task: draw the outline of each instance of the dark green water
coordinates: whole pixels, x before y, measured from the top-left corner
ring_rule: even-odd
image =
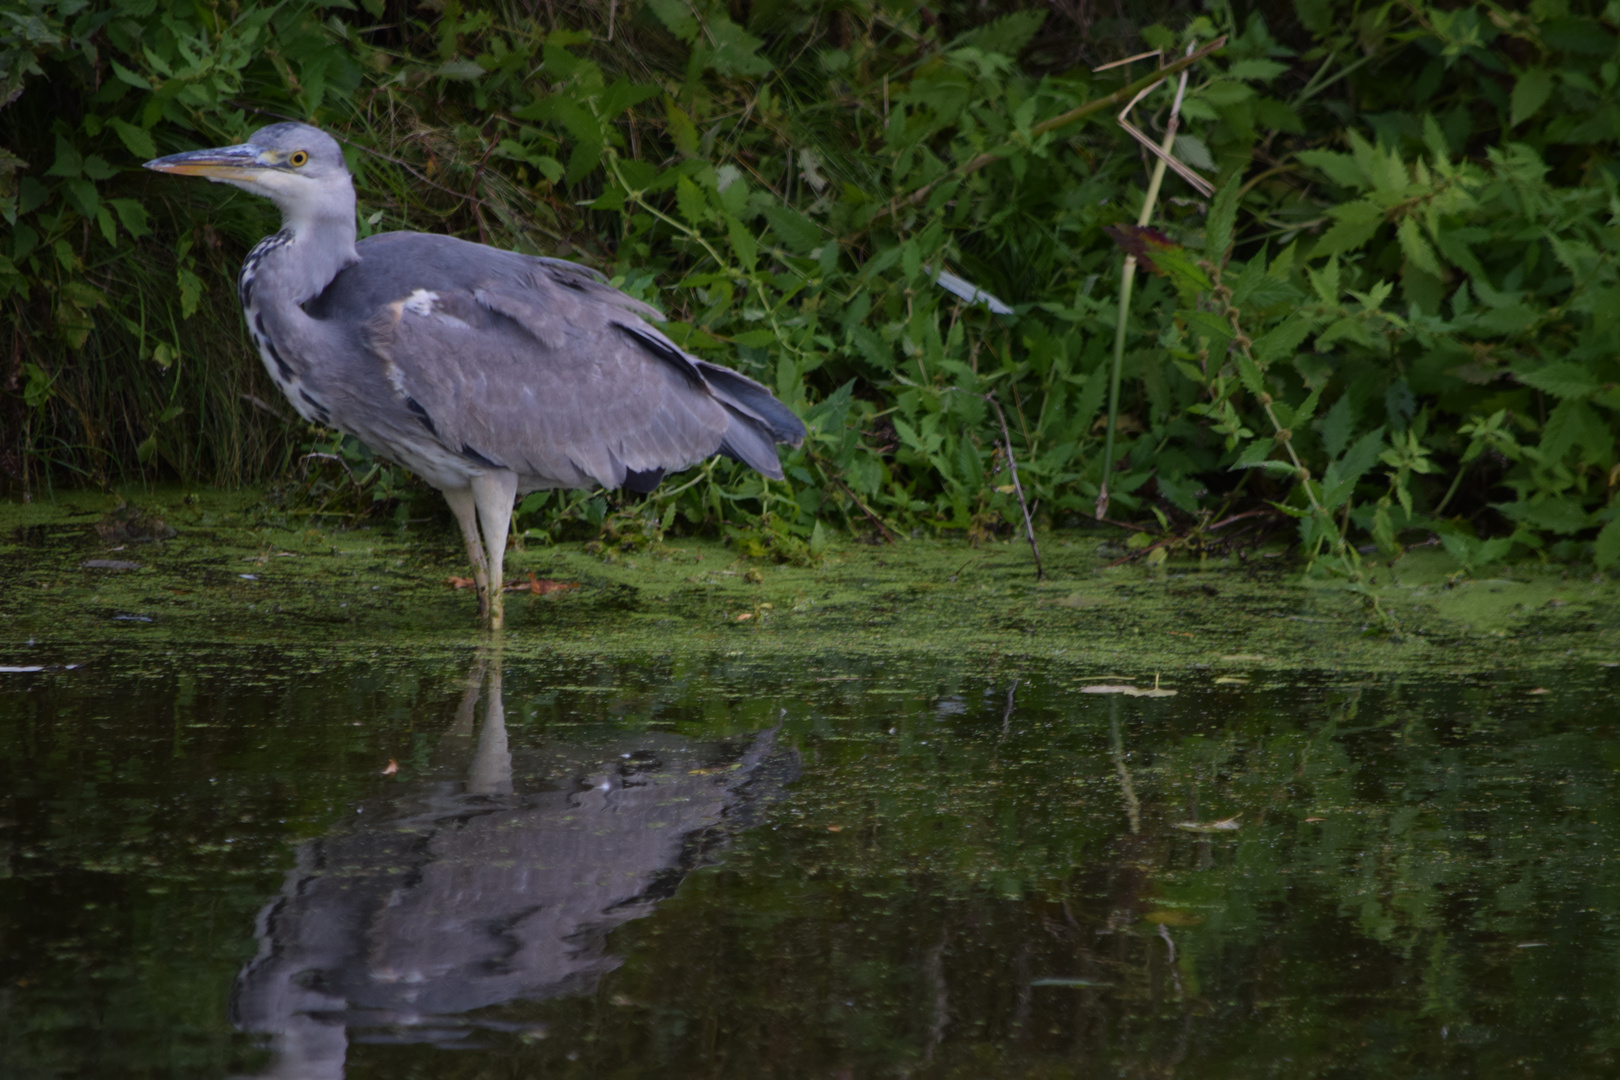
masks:
[[[113,650],[79,669],[0,674],[0,1077],[658,1077],[1613,1076],[1620,1047],[1620,726],[1613,669],[1581,668],[1544,687],[1511,675],[1443,682],[1303,678],[1296,684],[1218,682],[1205,670],[1165,680],[1178,694],[1154,698],[1080,693],[1099,672],[1002,662],[980,673],[902,657],[809,658],[791,668],[727,655],[612,660],[377,655],[352,663],[248,649],[200,655]]]

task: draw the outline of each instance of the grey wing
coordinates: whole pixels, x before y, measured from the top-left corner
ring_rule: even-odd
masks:
[[[454,253],[462,263],[475,257],[492,264],[487,273],[421,274],[440,285],[410,287],[417,275],[392,271],[394,298],[379,303],[378,281],[359,291],[372,300],[363,338],[418,439],[426,435],[450,454],[519,472],[525,486],[612,487],[687,467],[717,452],[728,453],[773,478],[782,476],[774,444],[802,440],[803,426],[764,387],[734,372],[691,358],[636,314],[640,304],[572,264],[534,259],[458,242],[460,248],[423,247],[429,254]]]

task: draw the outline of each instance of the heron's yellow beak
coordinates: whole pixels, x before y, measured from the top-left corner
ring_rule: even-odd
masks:
[[[180,153],[146,162],[145,168],[172,174],[201,176],[221,180],[250,181],[273,165],[261,160],[261,151],[249,143],[233,146]]]

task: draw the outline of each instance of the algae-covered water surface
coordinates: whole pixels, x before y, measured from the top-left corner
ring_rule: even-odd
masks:
[[[67,508],[15,524],[0,558],[0,1074],[7,1077],[1012,1076],[1608,1076],[1620,1051],[1620,893],[1616,638],[1608,587],[1551,570],[1449,585],[1416,558],[1385,570],[1386,599],[1410,629],[1401,639],[1367,636],[1346,599],[1262,566],[1119,567],[1097,536],[1047,536],[1051,581],[1034,583],[1017,548],[928,545],[838,551],[814,568],[748,565],[717,544],[680,544],[611,561],[574,546],[513,553],[518,572],[577,585],[518,605],[504,641],[479,637],[465,596],[441,584],[457,568],[453,535],[279,528],[220,516],[144,545],[94,529],[106,510]]]

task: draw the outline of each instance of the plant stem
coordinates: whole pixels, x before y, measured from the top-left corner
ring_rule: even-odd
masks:
[[[1103,469],[1095,511],[1096,518],[1107,517],[1110,499],[1108,483],[1113,467],[1115,432],[1117,423],[1120,387],[1129,311],[1137,260],[1133,254],[1126,254],[1123,266],[1117,318],[1113,363],[1111,371]],[[1165,159],[1156,156],[1149,184],[1137,222],[1138,228],[1147,226],[1154,211],[1166,169]],[[1177,94],[1160,148],[1166,155],[1171,151],[1179,124],[1179,111],[1187,80],[1187,68],[1183,65]],[[1205,53],[1225,42],[1223,37],[1203,52]]]
[[[1028,542],[1031,548],[1037,573],[1037,581],[1044,580],[1044,571],[1033,528],[1031,514],[1018,475],[1015,456],[1010,437],[1010,433],[1003,410],[998,401],[993,395],[985,395],[985,399],[995,408],[1003,433],[1003,445],[1006,451],[1012,481],[1022,511]]]

